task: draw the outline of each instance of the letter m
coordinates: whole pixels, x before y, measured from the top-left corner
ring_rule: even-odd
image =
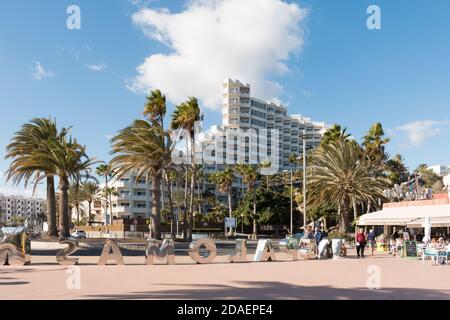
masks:
[[[165,258],[167,264],[171,265],[175,264],[174,244],[172,239],[165,239],[160,247],[152,240],[148,241],[148,244],[146,252],[146,265],[154,265],[155,259],[163,261]]]

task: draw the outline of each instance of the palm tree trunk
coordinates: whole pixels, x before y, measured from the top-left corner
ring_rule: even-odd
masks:
[[[257,213],[256,206],[256,189],[254,189],[253,192],[253,236],[255,240],[257,238],[257,234],[256,211]]]
[[[188,240],[188,216],[187,212],[188,204],[188,188],[189,182],[188,178],[189,178],[188,174],[189,174],[188,166],[186,166],[185,185],[184,205],[183,220],[183,238],[184,240]]]
[[[70,230],[69,226],[70,222],[69,209],[69,199],[68,195],[69,183],[67,177],[60,177],[60,181],[59,188],[61,194],[60,203],[60,218],[61,236],[65,238],[70,236]]]
[[[353,206],[354,218],[354,220],[356,220],[358,216],[357,208],[357,204],[355,200],[353,198],[352,202]]]
[[[192,135],[191,136],[191,146],[190,150],[191,158],[191,168],[192,172],[191,179],[191,185],[190,189],[191,189],[190,197],[189,218],[188,239],[190,242],[192,239],[192,226],[191,222],[193,221],[194,203],[195,182],[196,170],[194,158],[194,139]]]
[[[229,217],[232,218],[232,190],[230,186],[230,189],[228,191],[228,203],[229,213]],[[233,228],[231,227],[229,232],[231,236],[232,234],[233,236],[234,231],[233,233]]]
[[[171,235],[172,239],[175,239],[176,238],[176,234],[175,225],[176,221],[173,204],[172,195],[172,181],[169,179],[167,179],[168,191],[168,197],[169,205],[171,216],[172,226],[171,231]]]
[[[191,192],[190,196],[191,198],[189,204],[189,223],[188,236],[188,240],[192,240],[192,225],[190,222],[194,220],[194,202],[195,182],[195,165],[192,166],[191,186]]]
[[[345,203],[342,207],[340,213],[340,222],[341,232],[347,232],[349,229],[350,224],[349,217],[349,204]]]
[[[77,223],[79,227],[80,224],[80,217],[79,206],[77,203],[76,207],[77,215]]]
[[[161,178],[160,173],[152,177],[152,198],[151,202],[152,206],[151,212],[152,226],[152,233],[155,239],[161,239],[160,225],[161,217],[161,189],[160,191],[161,183]]]
[[[191,177],[190,186],[190,199],[189,206],[188,215],[187,234],[187,240],[191,241],[192,239],[192,227],[193,215],[194,207],[193,203],[195,187],[195,169],[196,168],[192,167]]]
[[[108,209],[109,205],[108,200],[108,194],[109,193],[105,192],[105,198],[106,202],[105,209],[105,225],[108,225],[108,220],[109,222],[108,215]],[[105,189],[107,192],[108,188],[108,174],[106,171],[105,176]]]
[[[90,201],[88,201],[88,208],[89,212],[88,214],[89,224],[88,222],[89,226],[92,226],[92,221],[91,208],[92,202]]]
[[[56,203],[55,184],[53,176],[47,176],[46,181],[47,179],[47,214],[48,232],[48,236],[51,237],[56,237],[58,236],[56,216],[57,212]]]

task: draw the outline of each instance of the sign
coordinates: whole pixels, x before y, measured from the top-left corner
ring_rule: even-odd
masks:
[[[228,228],[236,228],[237,224],[236,222],[236,218],[225,218],[225,226]]]
[[[406,257],[414,257],[414,258],[418,256],[417,249],[417,245],[416,241],[405,241],[403,247],[403,256]]]

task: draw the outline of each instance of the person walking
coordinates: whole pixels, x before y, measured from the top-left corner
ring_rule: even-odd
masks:
[[[303,239],[307,239],[311,240],[314,239],[314,233],[311,226],[307,226],[307,227],[302,238]]]
[[[322,233],[319,228],[320,227],[315,227],[315,230],[314,237],[316,241],[317,245],[319,245],[319,244],[322,239]]]
[[[371,229],[368,234],[367,237],[368,242],[370,247],[372,257],[374,254],[374,252],[376,248],[376,234],[373,229]]]
[[[366,237],[362,228],[361,229],[360,227],[359,232],[357,232],[355,237],[357,254],[357,258],[361,258],[360,257],[364,258],[364,251],[366,243]]]

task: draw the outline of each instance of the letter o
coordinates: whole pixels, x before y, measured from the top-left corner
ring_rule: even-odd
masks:
[[[215,244],[212,240],[206,239],[200,239],[190,243],[189,250],[189,255],[192,259],[195,262],[199,264],[208,264],[212,262],[216,257],[217,255],[217,248]],[[205,256],[200,255],[200,249],[201,247],[205,247],[205,249],[209,251],[209,255]]]

